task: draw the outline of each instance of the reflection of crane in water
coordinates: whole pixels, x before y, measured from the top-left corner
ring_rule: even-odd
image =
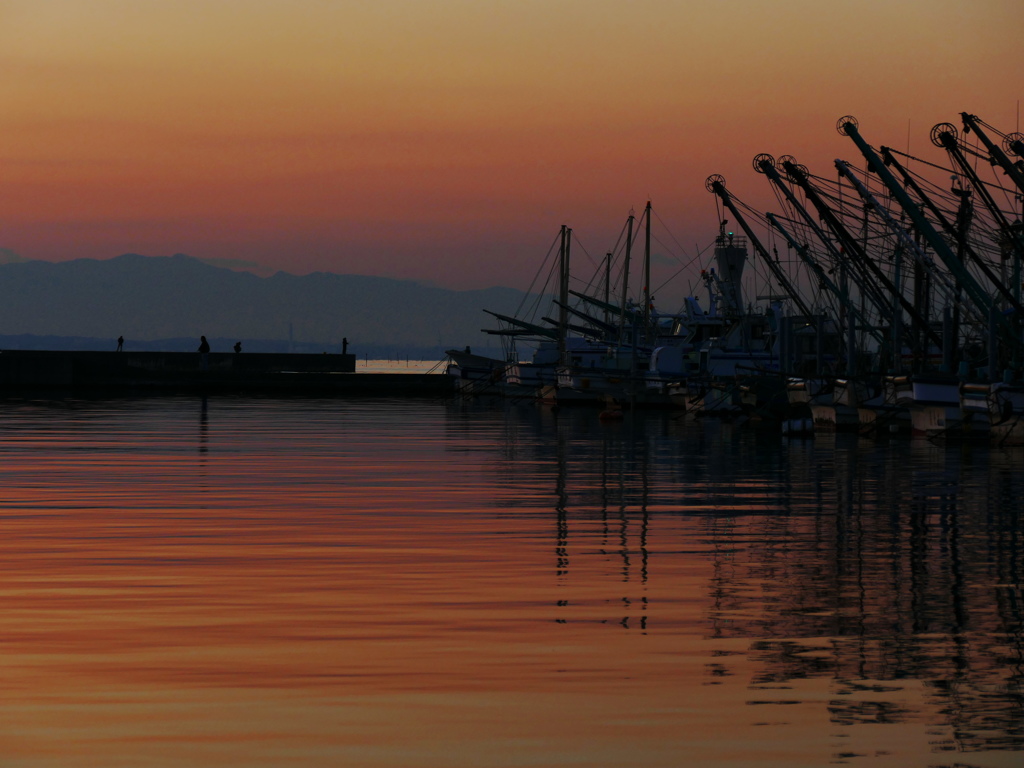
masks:
[[[1020,586],[1024,579],[1024,530],[1020,500],[1024,495],[1019,455],[974,445],[961,449],[918,442],[866,442],[853,435],[817,436],[813,443],[781,442],[777,436],[699,424],[671,426],[673,420],[633,413],[610,429],[564,409],[519,443],[506,464],[511,495],[555,493],[551,506],[539,510],[555,523],[553,574],[559,594],[556,617],[563,622],[602,624],[649,632],[675,632],[672,597],[659,607],[656,589],[676,586],[664,572],[686,556],[711,568],[702,627],[711,646],[708,671],[715,682],[738,681],[741,667],[750,686],[798,686],[793,682],[819,680],[827,695],[821,705],[840,732],[862,723],[926,722],[942,728],[937,748],[970,751],[1024,749],[1024,632]],[[668,584],[653,584],[647,561],[651,552],[657,571]],[[534,472],[524,486],[522,467]],[[746,651],[738,651],[736,640],[746,638]],[[674,524],[680,541],[671,542]]]
[[[1024,750],[1024,676],[1022,672],[1022,630],[1019,594],[1000,585],[1020,585],[1022,551],[1019,499],[1024,487],[1020,474],[996,469],[1005,459],[987,451],[981,463],[946,447],[868,444],[835,436],[833,443],[817,440],[812,463],[789,462],[791,507],[774,519],[752,518],[716,532],[735,552],[717,564],[710,623],[715,637],[750,637],[746,662],[757,665],[751,685],[788,685],[800,679],[830,678],[834,698],[827,704],[831,720],[837,726],[927,719],[945,728],[938,748],[963,751]],[[727,674],[717,659],[711,675]],[[737,553],[737,541],[753,543]],[[908,680],[921,680],[922,688],[904,684]]]

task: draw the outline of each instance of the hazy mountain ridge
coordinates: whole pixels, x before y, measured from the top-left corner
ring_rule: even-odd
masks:
[[[187,338],[289,340],[289,333],[298,345],[314,344],[335,350],[346,336],[353,352],[415,354],[414,350],[433,350],[470,345],[483,349],[489,339],[479,329],[493,324],[482,309],[511,314],[524,298],[520,291],[501,287],[471,291],[454,291],[406,280],[318,272],[302,276],[279,272],[267,278],[214,266],[188,256],[156,257],[127,254],[108,260],[83,259],[60,263],[33,261],[0,264],[0,337],[64,337],[114,339],[119,335],[141,342]]]

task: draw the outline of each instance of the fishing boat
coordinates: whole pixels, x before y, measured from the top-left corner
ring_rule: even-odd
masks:
[[[486,394],[499,394],[499,384],[508,365],[504,361],[489,357],[472,353],[469,346],[462,350],[450,349],[445,352],[449,361],[445,372],[453,379],[455,392],[460,395],[472,396]]]

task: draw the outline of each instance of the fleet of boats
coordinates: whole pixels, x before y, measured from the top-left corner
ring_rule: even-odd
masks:
[[[949,157],[945,166],[866,142],[854,117],[840,118],[837,130],[852,141],[863,159],[863,168],[836,159],[834,177],[817,176],[790,156],[757,155],[752,165],[771,184],[780,212],[759,212],[731,195],[722,176],[709,176],[705,187],[716,197],[721,223],[711,262],[699,275],[706,296],[688,296],[677,313],[658,313],[650,289],[652,208],[649,202],[638,222],[631,213],[615,248],[605,259],[602,276],[577,290],[571,270],[572,230],[563,226],[549,256],[557,254],[546,291],[550,315],[536,319],[536,308],[511,315],[491,314],[498,327],[484,331],[503,340],[502,360],[450,349],[448,369],[462,395],[497,395],[562,405],[588,403],[615,409],[647,407],[679,408],[694,416],[742,417],[778,421],[783,431],[856,430],[866,434],[912,433],[936,438],[979,437],[1003,445],[1024,445],[1024,306],[1022,300],[1024,240],[1024,134],[1002,133],[976,116],[962,112],[960,129],[946,122],[933,127],[930,140]],[[745,296],[744,272],[754,263],[771,289],[754,297]],[[641,290],[629,286],[634,244],[644,233]]]

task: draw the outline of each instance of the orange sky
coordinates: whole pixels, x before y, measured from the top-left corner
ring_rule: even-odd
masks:
[[[792,154],[816,172],[830,175],[835,156],[855,160],[855,147],[833,129],[840,115],[854,114],[869,142],[906,148],[909,125],[911,152],[935,158],[927,136],[931,126],[970,111],[1005,131],[1016,130],[1018,103],[1024,91],[1024,5],[1017,0],[906,0],[851,3],[735,0],[562,1],[380,0],[374,3],[259,0],[148,2],[129,0],[0,0],[0,245],[31,259],[107,258],[126,252],[244,260],[300,274],[317,270],[417,279],[461,289],[501,284],[526,289],[560,224],[567,223],[595,260],[611,247],[631,206],[640,212],[647,198],[684,249],[670,254],[685,260],[710,241],[716,230],[715,199],[703,189],[706,175],[720,172],[741,199],[771,207],[770,191],[749,163],[758,152]],[[658,281],[679,267],[655,267]]]

